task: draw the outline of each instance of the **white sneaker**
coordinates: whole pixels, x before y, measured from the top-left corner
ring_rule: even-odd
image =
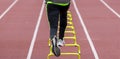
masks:
[[[58,40],[55,35],[51,41],[52,45],[52,51],[55,56],[58,57],[60,56],[60,49],[57,45],[57,41],[58,43],[57,39]]]
[[[57,46],[61,47],[64,46],[65,42],[64,40],[60,39],[59,39],[57,43]]]

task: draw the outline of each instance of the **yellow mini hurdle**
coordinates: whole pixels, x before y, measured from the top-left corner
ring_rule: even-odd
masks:
[[[70,36],[65,36],[64,39],[69,39],[74,40],[74,43],[70,44],[65,44],[65,46],[72,47],[77,47],[77,52],[61,52],[61,55],[73,55],[78,56],[78,59],[80,59],[80,46],[81,45],[77,44],[77,39],[76,41],[77,37],[76,39],[76,34],[73,24],[72,19],[72,15],[70,11],[69,12],[68,10],[67,15],[68,22],[66,22],[70,25],[66,25],[68,26],[65,28],[70,29],[72,30],[67,30],[66,29],[65,34],[67,33],[68,34],[73,34],[73,36],[68,37]],[[50,56],[54,56],[54,54],[52,52],[52,47],[50,43],[50,39],[49,38],[48,44],[50,48],[50,52],[47,57],[47,59],[50,59]]]

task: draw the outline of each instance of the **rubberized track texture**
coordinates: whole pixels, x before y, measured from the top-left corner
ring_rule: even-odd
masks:
[[[50,52],[50,47],[48,47],[49,35],[49,25],[46,14],[46,6],[44,2],[44,0],[0,0],[0,59],[47,59],[48,55]],[[69,11],[71,12],[72,18],[72,24],[73,22],[76,37],[76,41],[80,46],[80,59],[120,59],[120,55],[119,57],[120,51],[120,10],[119,5],[120,7],[120,1],[118,0],[71,0],[71,3]],[[78,59],[78,56],[68,55],[61,55],[60,57],[50,56],[50,59]],[[61,48],[62,52],[73,52],[77,53],[78,51],[77,47],[66,47],[66,46]],[[69,43],[73,43],[75,42],[71,39],[66,39],[65,42],[69,44]],[[72,34],[64,34],[67,35],[64,37],[71,36],[73,39]],[[72,31],[67,31],[70,32],[72,33]]]

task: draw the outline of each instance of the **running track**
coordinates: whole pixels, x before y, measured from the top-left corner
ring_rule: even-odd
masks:
[[[48,42],[49,34],[49,27],[46,14],[46,8],[44,8],[43,1],[41,0],[0,0],[0,59],[46,59],[49,52]],[[81,59],[120,59],[120,55],[119,57],[120,51],[120,11],[119,4],[120,6],[120,1],[116,0],[74,0],[75,2],[72,1],[71,8],[70,6],[70,10],[72,13],[73,21],[75,28],[76,33],[77,31],[77,42],[80,44],[81,48]],[[50,58],[53,59],[63,59],[67,58],[72,59],[76,59],[76,57],[72,56],[62,56],[58,58],[54,57]],[[75,5],[76,6],[78,7],[76,9]],[[77,13],[75,12],[78,11]]]

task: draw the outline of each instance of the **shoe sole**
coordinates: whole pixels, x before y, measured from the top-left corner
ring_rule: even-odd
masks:
[[[57,57],[61,56],[60,55],[60,49],[57,47],[53,47],[52,50],[53,54]]]

